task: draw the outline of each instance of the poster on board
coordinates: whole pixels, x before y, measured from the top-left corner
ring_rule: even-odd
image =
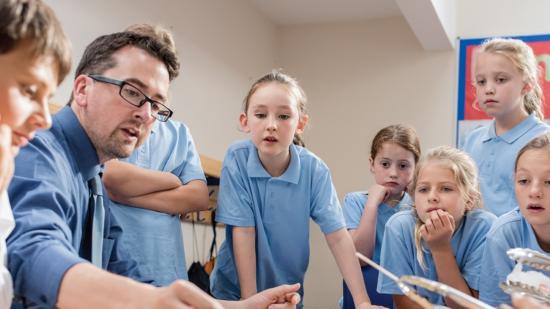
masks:
[[[459,57],[458,96],[456,142],[457,147],[461,148],[465,138],[470,131],[478,127],[489,123],[490,119],[479,108],[476,103],[475,89],[473,85],[472,67],[474,54],[475,49],[488,38],[478,38],[474,39],[459,39]],[[541,72],[539,81],[546,100],[543,108],[546,122],[550,124],[550,102],[550,87],[550,69],[546,70],[550,65],[550,34],[548,35],[518,36],[509,38],[520,39],[527,43],[533,50],[537,58]]]

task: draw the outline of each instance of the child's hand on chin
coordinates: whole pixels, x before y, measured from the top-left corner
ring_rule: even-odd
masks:
[[[429,247],[431,251],[446,250],[450,249],[452,235],[455,229],[455,222],[453,217],[447,212],[440,209],[429,212],[429,217],[425,221],[425,222],[420,228],[421,237],[422,237]]]

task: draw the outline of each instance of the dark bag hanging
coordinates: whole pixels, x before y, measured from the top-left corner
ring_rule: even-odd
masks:
[[[215,214],[215,210],[212,210],[211,216],[212,238],[213,236],[212,241],[209,252],[209,258],[204,264],[204,268],[206,272],[210,275],[215,265],[217,254],[217,244],[216,239],[217,235],[216,228]]]
[[[198,246],[195,228],[195,221],[193,217],[192,221],[193,239],[193,256],[194,260],[188,270],[188,277],[189,281],[195,284],[201,289],[210,295],[210,287],[209,274],[205,270],[201,264],[198,258]]]

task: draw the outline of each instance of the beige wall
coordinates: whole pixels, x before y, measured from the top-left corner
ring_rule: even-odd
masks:
[[[173,29],[183,62],[183,73],[172,86],[172,103],[176,111],[175,118],[188,124],[201,152],[221,160],[229,143],[244,136],[237,131],[237,118],[243,96],[254,79],[273,67],[281,67],[299,79],[309,98],[311,125],[305,136],[308,147],[326,161],[331,168],[336,186],[341,199],[346,192],[365,189],[373,182],[367,167],[368,146],[376,131],[388,124],[407,123],[417,128],[424,150],[437,145],[454,143],[456,92],[456,51],[428,52],[423,50],[403,18],[391,18],[358,23],[323,24],[306,26],[277,27],[262,16],[245,1],[193,0],[59,1],[47,0],[57,12],[74,45],[74,63],[79,60],[85,45],[98,35],[119,30],[134,22],[160,22]],[[543,0],[459,0],[457,4],[457,34],[462,37],[550,33],[550,26],[546,12],[550,12],[550,2]],[[305,305],[309,308],[336,308],[336,301],[341,293],[341,279],[325,242],[316,225],[312,224],[311,262],[306,279]],[[66,80],[55,99],[63,104],[68,96],[71,82]],[[192,257],[191,232],[187,224],[184,228],[188,262]],[[199,241],[210,242],[210,233],[201,228],[198,235]]]
[[[454,77],[455,57],[454,52],[425,52],[402,17],[358,23],[289,27],[281,28],[281,47],[280,60],[284,68],[299,79],[309,98],[309,111],[312,123],[306,136],[306,144],[330,166],[340,198],[349,191],[366,190],[372,181],[368,167],[368,149],[370,142],[377,130],[389,124],[408,123],[418,130],[424,148],[453,142],[454,122]],[[341,283],[337,268],[318,228],[312,225],[312,259],[307,276],[305,305],[315,307],[334,308],[341,291]]]

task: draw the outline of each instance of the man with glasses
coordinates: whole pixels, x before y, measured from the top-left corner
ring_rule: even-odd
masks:
[[[158,286],[166,286],[178,279],[188,280],[186,267],[184,247],[180,216],[193,211],[206,210],[209,205],[208,191],[199,156],[188,128],[185,124],[167,119],[173,113],[159,102],[152,103],[152,110],[158,110],[157,121],[153,127],[150,137],[125,160],[112,160],[106,163],[103,180],[112,202],[111,209],[124,231],[120,238],[121,248],[127,252],[132,252],[132,257],[137,263],[142,278],[152,280],[151,284]],[[177,55],[171,33],[161,26],[139,25],[130,26],[127,30],[149,36],[164,42]],[[137,105],[146,97],[140,90],[126,83],[118,83],[103,77],[90,76],[94,79],[120,86],[120,95],[132,104]]]
[[[9,268],[14,280],[15,292],[23,306],[35,308],[184,308],[191,306],[197,308],[220,308],[220,304],[189,283],[179,280],[164,288],[157,288],[113,273],[135,276],[133,269],[124,253],[119,250],[118,239],[121,231],[107,207],[102,208],[101,184],[98,180],[102,164],[112,159],[128,157],[147,138],[156,119],[163,119],[167,116],[166,103],[170,81],[178,74],[178,58],[160,42],[149,37],[129,32],[120,32],[99,37],[87,47],[77,68],[70,104],[54,115],[51,129],[39,133],[17,157],[15,174],[9,190],[16,226],[8,241]],[[286,303],[289,299],[295,304],[295,298],[289,294],[299,288],[295,285],[279,287],[252,297],[240,303],[224,303],[225,307],[244,308],[262,308],[274,302]],[[99,232],[102,238],[93,237]],[[93,236],[90,243],[90,230]]]

